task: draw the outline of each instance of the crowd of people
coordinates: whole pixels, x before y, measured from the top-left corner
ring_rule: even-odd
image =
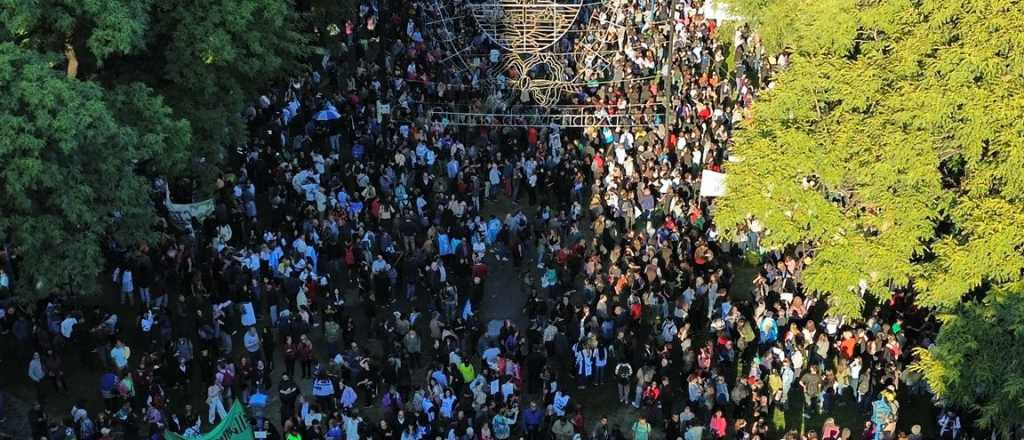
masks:
[[[702,170],[726,171],[731,134],[787,56],[764,54],[755,34],[740,26],[732,38],[721,38],[718,22],[705,16],[700,0],[614,0],[584,4],[577,27],[558,44],[571,71],[586,72],[587,85],[562,101],[602,116],[629,113],[629,126],[566,127],[458,126],[430,116],[429,109],[448,101],[478,108],[496,96],[511,106],[531,103],[500,78],[537,72],[498,72],[499,80],[483,85],[496,66],[484,55],[461,67],[431,27],[438,19],[429,2],[364,1],[354,16],[330,30],[339,42],[305,75],[259,97],[246,112],[250,141],[217,181],[214,214],[179,230],[167,224],[163,240],[154,246],[110,243],[111,279],[123,308],[87,307],[55,296],[32,307],[7,306],[0,316],[4,352],[25,363],[40,400],[30,413],[33,439],[161,438],[165,430],[193,438],[217,425],[235,401],[247,407],[255,431],[280,439],[649,439],[922,439],[921,426],[897,430],[900,396],[929,393],[921,379],[905,369],[910,347],[927,346],[935,327],[898,292],[861,322],[825,317],[826,303],[802,291],[801,271],[815,257],[810,249],[762,252],[757,241],[763,228],[754,218],[735,236],[720,236],[713,217],[713,199],[699,195]],[[65,360],[95,372],[101,408],[77,402],[66,418],[52,418],[43,406],[67,389]],[[832,416],[800,433],[783,431],[772,420],[777,409],[817,420],[842,405],[869,416],[863,426],[843,426]],[[480,318],[487,290],[513,291],[524,298],[522,317],[494,325]],[[737,284],[735,262],[748,253],[762,254],[762,266],[752,285]],[[935,432],[943,439],[963,436],[958,415],[943,411]],[[521,286],[493,286],[487,280],[495,271],[514,271]],[[158,182],[153,193],[188,193],[175,182]],[[490,47],[482,35],[469,35],[475,50]],[[618,404],[582,400],[597,395],[618,397]],[[570,56],[589,44],[593,57]]]

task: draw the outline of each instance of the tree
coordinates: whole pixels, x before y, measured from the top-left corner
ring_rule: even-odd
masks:
[[[742,161],[729,167],[731,193],[720,201],[717,217],[724,227],[740,224],[748,214],[758,218],[769,230],[763,242],[774,247],[811,242],[818,250],[805,278],[810,290],[828,293],[835,313],[856,315],[862,305],[858,287],[865,284],[869,293],[885,299],[893,287],[914,285],[924,306],[955,307],[962,296],[986,282],[1000,283],[1019,279],[1024,265],[1024,229],[1017,227],[1024,218],[1021,202],[1024,197],[1024,147],[1021,136],[1024,98],[1014,91],[1023,84],[1024,59],[1016,49],[1024,46],[1024,38],[1014,30],[1024,14],[1007,1],[874,1],[830,0],[828,7],[809,6],[810,14],[790,15],[794,31],[777,35],[776,47],[789,47],[793,52],[791,67],[779,74],[774,87],[755,104],[752,119],[738,135],[734,153]],[[762,3],[765,10],[756,17],[774,17],[816,2],[786,0]],[[819,26],[812,23],[845,23],[837,26]]]
[[[942,328],[935,345],[929,349],[919,348],[915,351],[921,359],[910,368],[922,373],[935,392],[944,396],[948,404],[977,410],[981,423],[988,427],[1007,428],[1020,422],[1019,415],[1024,402],[1024,341],[1024,285],[1015,283],[997,287],[983,301],[967,303],[957,309],[957,313],[944,316]]]
[[[162,61],[158,70],[161,74],[157,87],[173,107],[190,121],[194,134],[196,153],[215,161],[223,145],[238,145],[246,139],[241,114],[247,103],[252,102],[271,85],[298,71],[302,59],[309,51],[306,37],[298,32],[300,21],[290,3],[277,0],[186,0],[158,6],[153,19],[153,36],[166,43],[160,47],[158,60]],[[121,67],[133,70],[131,63]]]
[[[791,51],[791,66],[776,77],[773,89],[761,96],[743,130],[738,133],[733,154],[739,162],[728,165],[730,193],[717,204],[717,221],[727,230],[754,216],[766,227],[762,243],[774,249],[804,243],[816,251],[804,275],[805,288],[826,295],[832,314],[857,316],[864,304],[862,292],[886,300],[893,288],[911,288],[917,304],[954,316],[991,313],[984,304],[960,305],[968,292],[983,296],[990,289],[1019,295],[1024,256],[1024,134],[1024,35],[1019,31],[1024,11],[1012,0],[825,0],[736,0],[735,9],[752,20],[755,29],[762,29],[766,47]],[[973,389],[959,385],[961,378],[951,374],[958,358],[973,353],[945,326],[930,365],[929,382],[952,401],[984,406],[1004,397],[994,387]],[[996,408],[982,421],[992,426],[1009,419],[1008,406],[1024,410],[1024,400],[1017,399]],[[1019,324],[1019,314],[1004,316]],[[985,326],[966,333],[977,335]]]
[[[4,202],[0,209],[0,229],[13,244],[19,258],[16,288],[23,294],[48,293],[50,289],[71,285],[89,292],[102,268],[101,244],[110,233],[127,242],[150,239],[154,210],[149,195],[149,181],[136,173],[138,164],[167,152],[183,151],[183,145],[188,143],[188,122],[166,118],[170,111],[151,90],[139,84],[108,91],[96,84],[67,77],[52,68],[53,59],[3,42],[0,46],[0,119],[0,197]]]
[[[148,24],[148,12],[153,0],[99,0],[79,1],[57,0],[0,0],[0,20],[14,37],[16,43],[25,45],[41,52],[63,53],[66,58],[66,72],[69,77],[77,77],[83,54],[92,63],[99,65],[108,57],[116,53],[127,54],[135,52],[144,46],[144,37]]]
[[[148,197],[146,180],[156,176],[200,178],[213,175],[224,156],[224,150],[245,141],[242,112],[267,86],[295,72],[308,49],[306,37],[298,31],[301,23],[290,2],[271,0],[187,0],[168,2],[145,0],[0,0],[0,42],[3,46],[0,131],[0,183],[5,205],[0,207],[0,238],[15,241],[21,261],[15,282],[20,287],[43,285],[44,289],[20,288],[22,294],[42,294],[63,283],[89,291],[102,266],[101,239],[112,233],[123,243],[133,244],[153,238],[152,226],[155,206]]]
[[[189,120],[193,132],[191,148],[194,155],[217,163],[224,146],[244,141],[240,112],[269,84],[297,71],[301,59],[308,51],[307,38],[299,32],[300,19],[290,3],[274,0],[188,0],[169,2],[155,2],[151,0],[0,0],[0,22],[19,47],[43,53],[60,53],[64,55],[64,68],[69,76],[98,81],[108,87],[135,82],[144,83],[161,95],[177,116]]]

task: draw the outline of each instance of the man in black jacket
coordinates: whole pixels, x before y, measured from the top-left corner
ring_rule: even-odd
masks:
[[[287,420],[294,412],[294,406],[298,393],[298,388],[296,384],[287,374],[282,374],[281,381],[278,385],[280,400],[280,420]]]
[[[598,424],[593,433],[592,438],[594,440],[612,440],[612,431],[610,426],[608,420],[607,416],[602,416]]]

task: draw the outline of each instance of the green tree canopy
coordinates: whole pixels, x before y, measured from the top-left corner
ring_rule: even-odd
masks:
[[[0,239],[14,239],[21,260],[18,284],[23,287],[41,282],[50,287],[65,283],[88,289],[102,265],[100,237],[113,231],[125,244],[152,237],[153,203],[149,201],[145,176],[198,177],[210,173],[228,147],[245,141],[241,112],[265,87],[295,72],[309,47],[291,3],[274,0],[187,0],[168,2],[143,0],[0,0],[0,35],[2,72],[0,123],[0,184],[5,203],[0,208]],[[194,167],[202,157],[205,168]]]
[[[188,141],[188,122],[169,120],[166,116],[170,111],[150,89],[138,84],[108,91],[96,84],[66,77],[52,68],[53,59],[2,42],[0,46],[0,118],[0,197],[4,202],[0,209],[0,230],[10,234],[20,259],[18,283],[26,293],[34,291],[37,285],[47,293],[52,288],[69,284],[89,288],[102,268],[101,245],[108,232],[130,241],[148,239],[154,211],[149,196],[149,182],[135,173],[138,164],[167,152],[180,152]]]
[[[270,85],[297,71],[303,56],[308,53],[306,37],[299,32],[300,21],[289,2],[277,0],[187,0],[154,7],[152,37],[154,46],[160,47],[146,62],[155,64],[159,77],[145,79],[162,93],[174,109],[190,121],[193,130],[196,153],[215,161],[223,145],[234,145],[245,141],[241,114],[246,104],[256,99]],[[117,77],[132,75],[136,68],[133,61],[118,65]]]
[[[1024,320],[1020,310],[1024,264],[1024,93],[1024,32],[1024,8],[1013,0],[736,0],[733,6],[761,32],[768,49],[791,51],[791,64],[754,106],[752,117],[737,136],[733,153],[740,161],[728,167],[730,193],[718,203],[717,221],[727,229],[755,217],[767,228],[762,243],[775,248],[810,243],[816,256],[803,275],[807,289],[827,295],[831,313],[856,316],[864,305],[859,286],[866,286],[869,294],[884,300],[895,287],[911,287],[917,304],[938,310],[946,321],[933,351],[921,352],[921,367],[933,388],[949,401],[981,410],[983,425],[1001,429],[1024,409],[1020,375],[1003,373],[1024,360],[1014,344]],[[983,303],[961,303],[967,293],[990,294]]]
[[[792,25],[788,31],[767,23],[769,47],[787,47],[792,51],[791,66],[776,77],[775,86],[754,105],[753,118],[737,136],[734,153],[742,161],[729,167],[731,193],[719,203],[718,220],[725,228],[741,223],[748,215],[758,218],[768,229],[763,242],[771,248],[806,242],[817,247],[816,257],[805,273],[805,284],[810,290],[827,293],[834,313],[856,315],[863,305],[858,286],[866,284],[871,294],[886,299],[892,287],[914,285],[921,305],[943,308],[956,307],[962,296],[986,282],[999,283],[1018,280],[1024,267],[1024,227],[1024,175],[1019,171],[1024,164],[1024,95],[1024,34],[1018,32],[1024,13],[1010,1],[881,0],[877,1],[830,0],[823,2],[780,0],[739,2],[739,11],[754,11],[755,26],[785,15]]]
[[[0,23],[19,47],[41,53],[59,53],[64,55],[63,67],[69,76],[98,81],[109,88],[133,82],[143,82],[163,97],[177,117],[187,119],[192,126],[192,153],[216,161],[224,145],[244,141],[240,112],[265,86],[297,70],[302,56],[308,52],[307,40],[299,30],[301,20],[289,2],[273,0],[187,0],[171,2],[155,2],[151,0],[0,0]]]
[[[995,288],[983,301],[964,304],[956,314],[944,315],[943,325],[935,345],[929,349],[919,347],[916,352],[920,359],[912,368],[922,373],[933,389],[949,403],[961,407],[977,409],[981,423],[986,426],[1004,430],[1004,436],[1010,434],[1004,429],[1019,423],[1021,410],[1024,405],[1024,321],[1024,284],[1014,283]]]
[[[129,54],[142,49],[149,18],[148,12],[153,0],[96,0],[78,1],[56,0],[0,0],[0,19],[18,43],[38,51],[64,53],[67,58],[67,75],[77,76],[81,52],[95,64],[100,64],[108,57],[114,54]]]

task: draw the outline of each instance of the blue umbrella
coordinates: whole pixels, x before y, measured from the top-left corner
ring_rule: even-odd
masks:
[[[329,103],[325,108],[325,109],[319,112],[314,115],[314,119],[318,121],[327,121],[339,119],[341,117],[340,113],[336,110],[334,106]]]

